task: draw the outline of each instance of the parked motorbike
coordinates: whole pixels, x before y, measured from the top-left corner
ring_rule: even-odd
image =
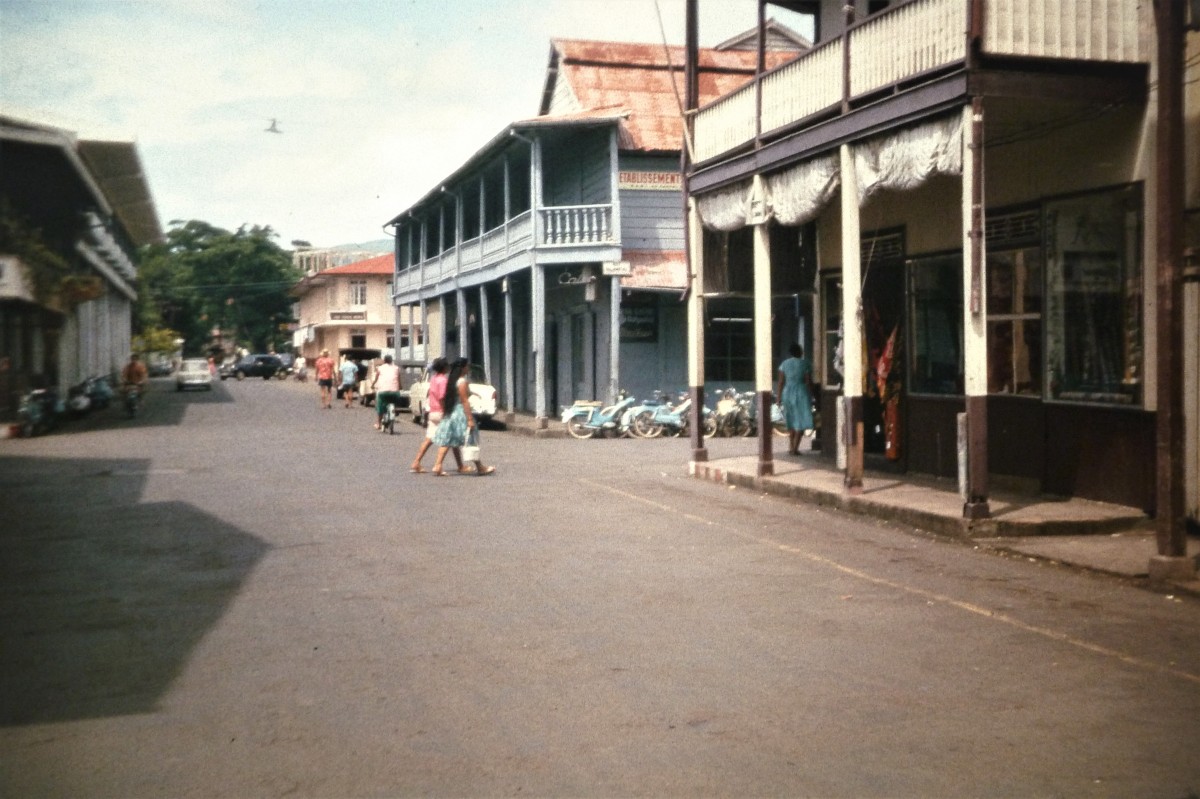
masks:
[[[21,435],[27,437],[48,433],[57,427],[59,416],[65,411],[65,407],[59,400],[57,393],[54,389],[44,388],[31,390],[21,397],[18,413]]]
[[[682,392],[676,405],[664,405],[651,409],[638,415],[633,423],[638,435],[648,438],[653,438],[661,435],[676,437],[687,435],[690,427],[690,415],[693,401],[688,392]],[[708,407],[702,407],[701,412],[701,421],[704,438],[709,438],[716,434],[717,426],[715,415]]]
[[[562,420],[568,433],[573,437],[580,439],[588,439],[598,434],[602,437],[607,434],[616,437],[628,436],[630,432],[628,424],[624,419],[625,413],[634,403],[635,399],[622,390],[615,405],[604,406],[599,401],[578,401],[563,411]]]
[[[107,408],[110,403],[114,393],[105,377],[92,377],[74,386],[69,389],[66,404],[66,411],[76,417],[85,415],[91,411]]]
[[[739,437],[752,435],[754,428],[750,418],[749,406],[753,404],[746,396],[738,393],[736,389],[731,387],[723,392],[716,405],[716,435],[728,437]]]

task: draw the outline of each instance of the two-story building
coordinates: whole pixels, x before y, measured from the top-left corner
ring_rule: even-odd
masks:
[[[0,115],[0,286],[0,420],[15,416],[20,394],[32,387],[55,387],[64,397],[67,388],[93,376],[114,376],[131,354],[132,306],[136,298],[136,249],[163,236],[135,143],[82,139],[70,130]]]
[[[430,325],[431,354],[463,355],[484,366],[505,407],[546,418],[577,398],[610,399],[622,388],[639,395],[686,386],[685,354],[687,263],[680,167],[682,131],[680,96],[685,51],[678,47],[555,39],[538,117],[510,124],[411,207],[390,221],[396,240],[395,301],[399,309],[412,308]],[[699,55],[706,99],[731,91],[752,79],[759,53],[736,48],[741,39],[724,49],[703,50]],[[766,53],[768,64],[783,63],[808,43],[777,28],[774,41],[791,49]]]
[[[713,103],[695,100],[694,161],[689,170],[693,272],[690,386],[704,386],[714,310],[737,288],[750,289],[754,379],[762,404],[768,402],[775,368],[790,342],[801,341],[814,360],[821,388],[823,453],[844,465],[847,491],[861,490],[863,466],[962,478],[967,518],[989,515],[989,483],[1009,483],[1039,491],[1116,502],[1179,519],[1179,469],[1194,518],[1200,501],[1196,262],[1185,268],[1185,248],[1200,245],[1200,136],[1196,32],[1184,33],[1185,4],[1103,0],[913,0],[902,2],[762,0],[759,8],[781,7],[813,15],[818,36],[811,51]],[[770,437],[760,435],[759,472],[773,470]],[[796,326],[777,310],[795,300],[808,324]],[[695,439],[696,460],[705,458],[703,442]]]
[[[304,356],[310,363],[326,348],[333,356],[346,355],[354,358],[371,357],[384,353],[392,353],[399,363],[422,364],[424,360],[424,327],[416,320],[405,318],[400,324],[392,300],[392,285],[394,270],[394,255],[386,254],[306,274],[289,292],[296,299],[294,314],[298,321],[293,343],[297,353]]]

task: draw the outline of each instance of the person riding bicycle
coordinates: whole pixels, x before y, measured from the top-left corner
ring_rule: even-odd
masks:
[[[129,362],[123,368],[121,374],[121,388],[126,393],[131,389],[136,389],[140,393],[144,392],[147,383],[148,375],[146,367],[140,360],[140,356],[136,352],[131,354]]]
[[[400,368],[393,363],[393,358],[390,354],[384,356],[384,363],[376,367],[374,376],[370,387],[375,393],[375,403],[377,414],[376,430],[381,430],[387,407],[389,403],[399,407],[401,397],[400,392]]]

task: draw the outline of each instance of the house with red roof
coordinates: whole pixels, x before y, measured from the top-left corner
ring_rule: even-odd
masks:
[[[410,308],[401,318],[392,302],[392,285],[394,273],[394,255],[386,254],[310,273],[293,286],[290,293],[296,300],[294,311],[298,323],[293,342],[296,352],[312,362],[325,349],[335,357],[339,355],[360,358],[391,354],[400,362],[424,363],[424,329],[418,315],[413,318]]]
[[[512,122],[414,204],[388,222],[396,240],[395,305],[429,322],[430,355],[463,356],[483,365],[505,408],[548,418],[577,399],[612,400],[622,388],[638,396],[687,386],[685,218],[680,178],[684,47],[558,39],[553,40],[538,116]],[[705,49],[700,54],[700,95],[707,101],[750,83],[760,55],[737,40],[726,49]],[[771,67],[795,58],[808,44],[801,36],[775,39],[788,45],[764,54]]]

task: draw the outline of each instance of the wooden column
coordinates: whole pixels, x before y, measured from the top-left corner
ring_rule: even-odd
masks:
[[[546,293],[544,267],[535,263],[531,269],[532,284],[531,305],[532,329],[531,334],[534,363],[535,389],[535,416],[540,420],[546,420],[548,406],[546,393],[547,375],[546,351],[545,308]]]
[[[486,284],[479,286],[480,316],[479,322],[481,331],[482,353],[481,361],[486,375],[493,385],[495,380],[492,365],[491,349],[489,340],[490,318],[490,312]]]
[[[980,519],[990,517],[989,494],[987,406],[988,378],[984,219],[983,178],[983,98],[976,97],[963,111],[962,179],[963,273],[964,310],[963,323],[967,450],[967,492],[963,512],[965,519]]]
[[[509,286],[509,278],[505,277],[502,282],[502,286],[504,302],[504,372],[505,405],[510,413],[515,412],[517,407],[516,398],[515,352],[514,329],[513,296]]]
[[[845,435],[839,446],[845,449],[846,471],[843,484],[850,493],[861,493],[863,489],[863,393],[864,379],[861,255],[860,213],[858,198],[858,185],[853,151],[849,144],[840,147],[842,242],[843,395],[842,400],[845,418]]]
[[[1195,580],[1196,562],[1187,556],[1183,437],[1185,432],[1182,291],[1183,260],[1184,164],[1184,3],[1161,0],[1154,3],[1157,34],[1157,64],[1158,100],[1155,165],[1156,245],[1156,351],[1156,533],[1157,555],[1150,560],[1151,579]]]
[[[616,402],[620,391],[620,328],[621,306],[621,277],[612,275],[610,292],[609,357],[609,377],[607,389],[610,402]]]
[[[687,307],[688,331],[688,383],[692,404],[689,423],[692,462],[703,462],[709,460],[703,435],[702,412],[704,401],[704,369],[705,349],[704,345],[703,258],[703,227],[693,199],[689,198],[687,204],[687,233],[688,249],[687,256],[691,261],[691,284],[689,288]]]
[[[759,423],[757,475],[764,476],[773,474],[772,430],[770,412],[773,395],[773,361],[771,264],[769,224],[762,206],[764,199],[761,176],[755,175],[752,196],[753,251],[754,285],[755,383]]]
[[[460,288],[455,290],[456,309],[458,332],[458,355],[470,361],[472,357],[469,325],[467,315],[467,305],[465,291]]]

